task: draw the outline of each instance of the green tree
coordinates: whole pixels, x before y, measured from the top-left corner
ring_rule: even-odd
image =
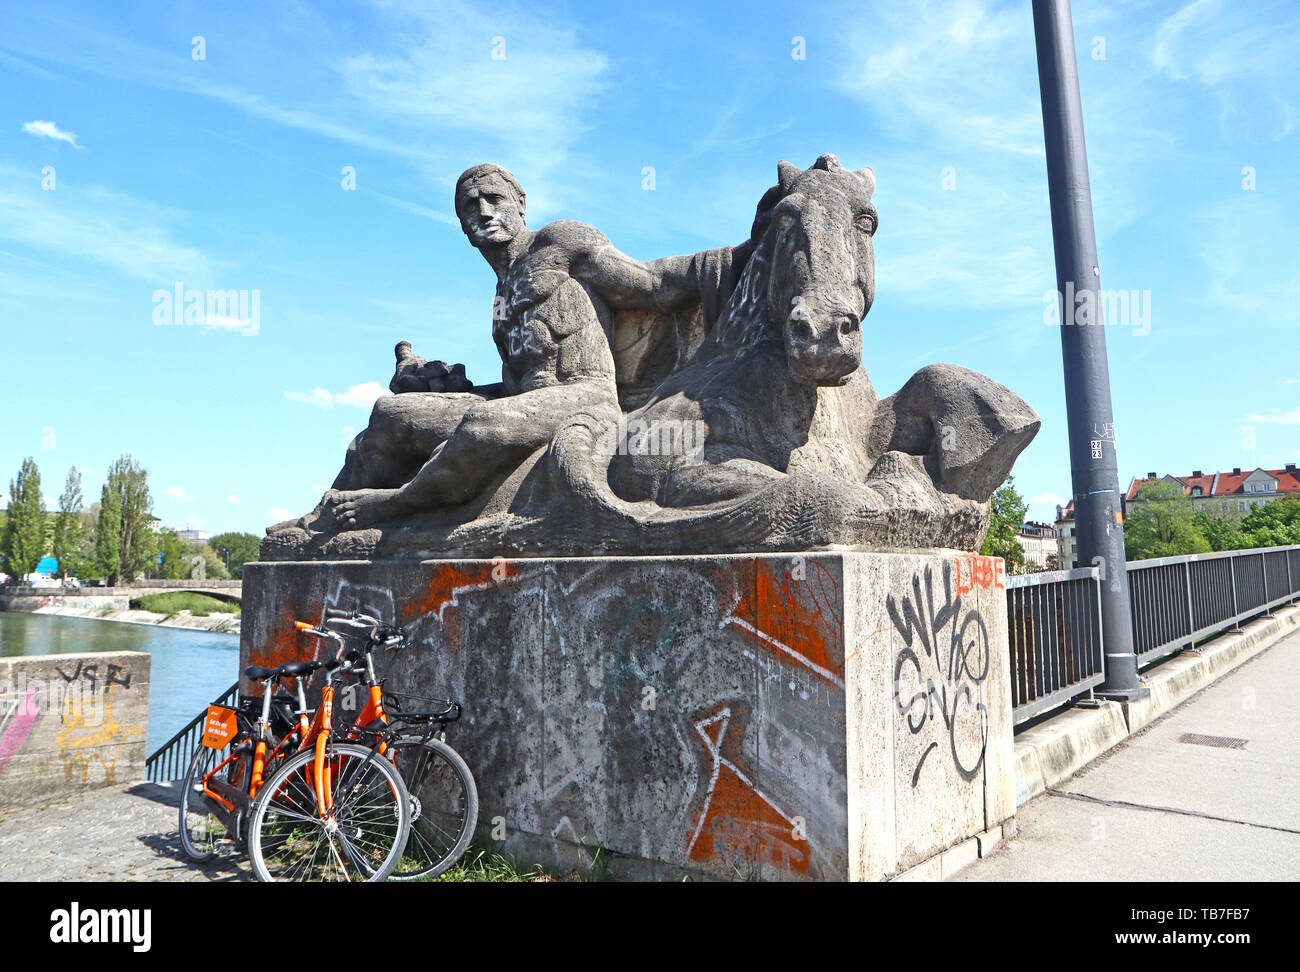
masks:
[[[191,556],[198,554],[204,561],[205,578],[212,580],[222,580],[230,578],[230,574],[227,570],[220,554],[207,543],[193,545],[191,549]]]
[[[111,466],[102,491],[96,543],[96,564],[113,587],[125,580],[128,584],[153,558],[156,541],[150,518],[152,504],[147,481],[147,472],[128,455],[123,455]]]
[[[981,555],[1002,557],[1006,561],[1008,573],[1025,573],[1025,552],[1018,538],[1029,505],[1014,487],[1014,476],[1009,476],[1003,485],[999,487],[992,497],[988,532],[980,550]]]
[[[96,564],[97,537],[100,503],[96,501],[78,515],[79,531],[79,543],[75,556],[79,571],[78,576],[84,580],[103,577]]]
[[[1240,549],[1248,541],[1230,519],[1223,517],[1208,509],[1196,508],[1193,514],[1193,523],[1205,538],[1212,550],[1217,551]]]
[[[7,572],[19,578],[32,572],[46,552],[46,531],[39,471],[33,458],[28,457],[23,462],[17,479],[10,481],[9,490],[10,500],[3,538],[3,553]]]
[[[1124,522],[1126,554],[1128,561],[1176,555],[1209,552],[1212,546],[1197,524],[1191,501],[1186,495],[1183,486],[1163,481],[1155,481],[1142,486]]]
[[[260,539],[254,535],[247,533],[230,532],[217,535],[210,540],[210,544],[228,568],[230,577],[241,579],[244,563],[254,562],[258,559],[260,547]]]
[[[120,499],[116,493],[106,481],[102,488],[97,519],[94,563],[98,574],[103,577],[111,584],[116,584],[120,571],[119,559],[121,535],[121,520],[122,516]]]
[[[66,577],[70,571],[75,575],[80,573],[79,553],[81,536],[81,516],[83,505],[81,473],[74,467],[69,470],[63,492],[60,497],[59,508],[55,521],[52,535],[51,552],[58,562],[58,576]]]
[[[166,579],[182,579],[189,576],[192,551],[191,545],[181,538],[174,529],[164,528],[156,532],[155,545],[157,554],[161,554],[161,559],[156,558],[151,564],[148,571],[149,576]]]
[[[1242,520],[1241,531],[1249,547],[1276,546],[1300,543],[1300,497],[1284,497],[1256,507]]]

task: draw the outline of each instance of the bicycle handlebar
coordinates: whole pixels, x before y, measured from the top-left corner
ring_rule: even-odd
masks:
[[[354,626],[369,628],[372,644],[382,644],[390,651],[406,643],[408,636],[406,630],[397,626],[384,624],[380,619],[359,609],[350,611],[334,608],[327,608],[324,612],[325,622],[335,621]]]

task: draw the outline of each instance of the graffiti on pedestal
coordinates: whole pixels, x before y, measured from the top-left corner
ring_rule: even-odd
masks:
[[[781,808],[759,789],[738,760],[737,750],[740,735],[741,711],[738,706],[724,704],[700,714],[693,726],[705,749],[705,769],[709,774],[704,799],[687,846],[688,858],[697,861],[759,862],[774,865],[803,874],[807,873],[811,856],[811,848],[799,820]]]
[[[795,558],[790,569],[781,570],[762,560],[755,560],[755,584],[737,592],[734,605],[723,619],[723,624],[744,631],[769,652],[808,670],[835,688],[843,690],[844,630],[842,599],[839,583],[833,573],[817,560],[806,563],[803,558]]]
[[[891,594],[886,597],[886,609],[904,644],[894,660],[894,699],[911,735],[917,736],[928,731],[945,738],[955,769],[963,780],[973,780],[983,765],[988,737],[988,712],[983,697],[983,686],[990,670],[989,633],[979,609],[962,603],[962,595],[976,587],[998,586],[1000,560],[971,556],[957,561],[957,592],[954,597],[952,570],[946,562],[942,569],[942,590],[936,591],[931,567],[912,577],[910,595],[904,594],[900,602]],[[917,786],[926,760],[942,743],[931,738],[917,761],[911,777],[912,788]]]

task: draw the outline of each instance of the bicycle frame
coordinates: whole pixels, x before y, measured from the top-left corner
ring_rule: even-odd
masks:
[[[333,813],[332,773],[326,772],[327,744],[334,731],[333,714],[335,693],[334,678],[336,671],[341,675],[359,674],[369,691],[368,702],[353,725],[369,725],[377,721],[387,726],[382,699],[382,690],[375,677],[371,651],[373,646],[368,644],[365,653],[365,667],[359,670],[354,667],[350,658],[345,657],[343,639],[339,634],[316,626],[308,622],[296,621],[294,627],[319,638],[326,638],[339,643],[339,649],[333,664],[327,665],[325,681],[321,689],[321,701],[309,726],[303,731],[298,751],[303,751],[313,746],[315,750],[312,779],[318,810],[323,819],[328,819]],[[386,752],[387,744],[381,739],[375,750],[380,755]]]
[[[270,728],[270,716],[275,690],[280,681],[279,677],[266,678],[263,696],[262,714],[254,724],[251,736],[232,747],[229,755],[203,777],[203,792],[206,797],[217,802],[229,812],[236,811],[236,802],[216,790],[213,785],[213,778],[231,763],[248,756],[251,744],[252,756],[246,795],[241,789],[240,794],[251,803],[263,784],[266,766],[273,760],[293,737],[292,732],[276,742],[274,748],[269,748],[274,736]],[[301,678],[296,678],[299,703],[297,732],[302,735],[308,728],[306,702]]]
[[[302,731],[298,752],[314,746],[315,750],[311,781],[321,819],[328,819],[333,810],[332,775],[326,771],[327,744],[334,732],[333,715],[335,696],[334,674],[358,676],[367,690],[367,702],[344,733],[345,737],[356,742],[364,734],[374,733],[375,739],[371,754],[386,756],[391,764],[397,765],[389,744],[394,732],[384,705],[382,684],[375,674],[373,651],[384,644],[399,646],[406,644],[406,635],[401,630],[383,626],[378,619],[356,612],[349,614],[326,612],[326,620],[319,625],[303,621],[295,621],[295,628],[318,638],[329,639],[339,645],[334,662],[325,666],[326,678],[321,690],[320,704],[310,725]],[[322,626],[332,620],[368,628],[369,632],[364,649],[352,654],[346,653],[343,636]],[[448,719],[436,720],[424,727],[424,738],[442,734]],[[353,663],[361,657],[365,664],[359,667]]]

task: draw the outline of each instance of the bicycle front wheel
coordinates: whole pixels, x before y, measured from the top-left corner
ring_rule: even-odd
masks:
[[[249,832],[249,853],[254,872],[261,881],[382,881],[392,872],[406,843],[410,821],[410,800],[404,781],[391,763],[363,745],[329,742],[324,763],[333,804],[323,814],[318,806],[315,779],[315,753],[309,749],[286,760],[263,786],[253,804]]]
[[[393,880],[411,880],[434,877],[450,868],[463,854],[473,834],[478,815],[478,797],[474,779],[463,759],[447,744],[439,740],[406,738],[390,744],[389,753],[407,785],[412,811],[412,819],[406,848],[392,876]]]
[[[220,849],[233,844],[232,836],[225,825],[209,807],[203,789],[205,778],[226,756],[220,751],[201,745],[195,751],[181,787],[179,810],[179,834],[184,853],[196,863],[207,863],[214,859]],[[238,768],[241,764],[239,760],[234,760],[218,776],[226,782],[238,783],[238,779],[232,779],[231,766]]]

